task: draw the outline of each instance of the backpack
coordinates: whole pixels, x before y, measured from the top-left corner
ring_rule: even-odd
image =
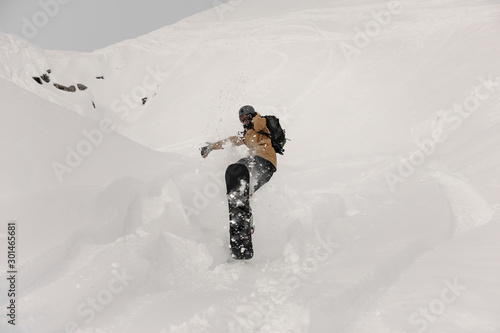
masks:
[[[281,126],[278,118],[272,115],[264,116],[262,117],[266,119],[266,125],[270,132],[270,134],[266,133],[263,131],[259,131],[258,133],[268,136],[271,140],[272,146],[276,153],[283,155],[284,151],[284,146],[286,143],[287,139],[285,136],[285,130]]]

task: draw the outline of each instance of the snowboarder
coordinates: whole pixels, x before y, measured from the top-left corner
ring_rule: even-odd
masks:
[[[277,159],[270,137],[270,132],[266,124],[266,119],[256,112],[252,106],[247,105],[240,108],[239,113],[239,118],[245,129],[241,136],[232,136],[223,140],[213,143],[201,148],[201,157],[206,158],[211,151],[223,149],[228,143],[234,146],[240,146],[244,144],[249,148],[249,156],[241,159],[227,168],[226,173],[226,181],[230,221],[231,247],[234,257],[238,259],[249,259],[254,255],[251,240],[251,235],[254,231],[254,225],[249,200],[253,193],[269,181],[276,171]],[[253,182],[250,187],[250,178]]]

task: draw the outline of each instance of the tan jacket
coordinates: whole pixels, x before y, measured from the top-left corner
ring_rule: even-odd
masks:
[[[277,159],[275,150],[272,146],[271,139],[267,136],[263,134],[259,134],[258,132],[262,131],[266,133],[270,133],[266,125],[266,119],[262,117],[258,112],[252,121],[255,128],[246,130],[242,136],[232,136],[223,140],[216,142],[211,145],[213,150],[223,149],[226,143],[229,142],[236,146],[240,146],[244,144],[249,148],[249,152],[251,156],[259,156],[269,161],[277,168]]]

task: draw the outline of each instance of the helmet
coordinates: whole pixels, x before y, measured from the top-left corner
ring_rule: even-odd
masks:
[[[241,107],[239,111],[239,116],[250,114],[252,115],[256,113],[254,108],[252,106],[248,105]]]

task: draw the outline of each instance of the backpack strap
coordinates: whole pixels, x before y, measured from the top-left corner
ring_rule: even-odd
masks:
[[[266,136],[270,138],[272,138],[271,134],[269,133],[267,133],[262,130],[258,132],[256,133],[258,133]]]

